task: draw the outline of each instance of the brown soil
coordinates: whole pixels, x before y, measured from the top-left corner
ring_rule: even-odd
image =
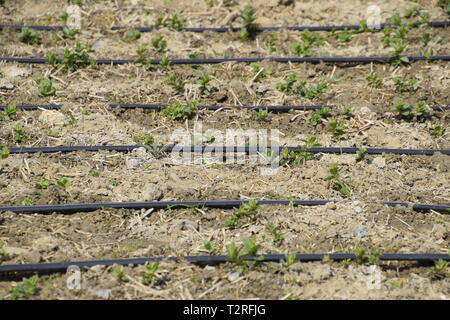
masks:
[[[305,164],[283,167],[274,175],[261,175],[260,168],[247,161],[242,163],[210,164],[174,165],[171,159],[141,148],[129,153],[99,152],[12,155],[0,161],[0,205],[20,205],[25,198],[36,204],[85,202],[230,199],[340,199],[341,203],[318,207],[260,206],[256,219],[244,218],[239,228],[226,228],[223,223],[236,211],[199,208],[153,211],[103,209],[95,212],[64,215],[15,214],[6,212],[0,214],[0,252],[10,253],[0,259],[3,264],[137,257],[176,256],[207,254],[202,242],[209,240],[224,254],[228,243],[241,244],[244,238],[255,235],[263,253],[302,252],[306,253],[349,252],[362,247],[369,251],[411,253],[449,253],[450,218],[436,212],[418,213],[405,209],[385,207],[372,202],[387,201],[450,204],[450,162],[448,156],[437,154],[430,156],[367,156],[364,161],[356,161],[355,155],[317,155]],[[134,64],[81,69],[69,74],[50,66],[0,63],[0,85],[0,105],[61,103],[65,106],[59,111],[19,111],[13,121],[0,121],[0,146],[118,145],[134,143],[134,135],[144,132],[153,134],[157,145],[175,143],[171,136],[176,129],[186,129],[190,134],[201,121],[204,130],[249,129],[279,129],[281,145],[299,145],[307,135],[315,135],[322,146],[339,146],[441,149],[450,149],[449,113],[433,111],[425,122],[400,120],[392,111],[393,99],[401,97],[411,104],[423,100],[430,105],[448,105],[450,70],[447,62],[418,62],[399,67],[377,64],[348,67],[329,64],[279,64],[266,61],[259,65],[273,72],[255,81],[250,64],[229,63],[195,66],[177,66],[148,71]],[[35,299],[96,299],[100,298],[127,299],[448,299],[450,295],[449,279],[431,280],[429,266],[400,263],[381,263],[381,288],[371,290],[367,285],[368,267],[355,263],[345,266],[338,263],[296,263],[288,267],[274,262],[243,269],[231,263],[215,266],[197,266],[181,261],[161,263],[151,285],[142,285],[145,266],[124,267],[124,277],[121,281],[108,268],[98,267],[82,270],[82,289],[76,292],[67,288],[65,274],[46,275],[39,278]],[[125,31],[110,31],[112,25],[129,26],[153,25],[156,12],[177,13],[191,26],[226,26],[229,21],[239,26],[240,18],[234,19],[247,1],[230,7],[216,6],[209,8],[204,1],[119,1],[83,1],[83,29],[76,39],[96,47],[91,56],[97,58],[135,58],[137,45],[150,42],[155,34],[163,34],[168,43],[168,57],[184,58],[194,51],[206,57],[229,57],[271,56],[264,44],[269,32],[259,33],[254,41],[240,41],[235,33],[185,33],[166,29],[142,35],[138,41],[125,40]],[[280,5],[278,0],[252,1],[260,25],[307,25],[356,24],[366,16],[365,1],[320,1],[296,1],[293,6]],[[308,120],[313,111],[269,114],[266,121],[251,120],[251,112],[229,109],[214,112],[200,111],[187,121],[174,121],[155,111],[110,109],[108,103],[157,103],[186,102],[193,100],[206,105],[293,105],[332,104],[338,106],[324,123],[314,127]],[[5,23],[58,25],[67,2],[40,2],[21,0],[0,8],[0,20]],[[328,39],[326,45],[312,49],[312,56],[357,56],[386,55],[390,51],[382,46],[382,33],[355,34],[349,43],[341,43],[327,33],[319,33]],[[59,53],[76,40],[55,41],[53,32],[41,32],[42,43],[33,46],[18,42],[17,31],[0,30],[0,56],[43,57],[50,49]],[[314,99],[282,94],[275,87],[291,72],[313,84],[324,78],[330,89]],[[405,54],[449,54],[449,34],[447,29],[432,29],[433,35],[442,39],[424,46],[421,39],[423,28],[409,32]],[[396,11],[402,13],[416,4],[435,21],[448,19],[435,1],[406,2],[379,2],[384,22]],[[350,191],[348,200],[325,179],[330,163],[338,163]],[[292,56],[291,43],[298,40],[298,32],[278,31],[275,56]],[[37,97],[35,78],[51,77],[58,93],[52,97]],[[210,72],[215,90],[210,96],[199,96],[197,80],[201,72]],[[333,141],[328,122],[334,117],[344,121],[346,129],[341,141]],[[186,82],[184,92],[178,94],[162,80],[174,72]],[[396,92],[393,78],[419,80],[410,92]],[[10,288],[18,283],[17,279],[5,278],[0,280],[0,298],[10,299]],[[35,185],[45,179],[54,182],[63,177],[70,179],[66,189],[52,184],[42,191]],[[365,77],[373,70],[384,81],[380,88],[370,88]],[[18,123],[22,126],[27,140],[21,143],[12,143],[13,129]],[[276,242],[267,227],[270,222],[278,227],[283,241]],[[346,121],[340,113],[343,106],[352,108],[354,116]],[[439,124],[445,133],[436,139],[432,129]],[[357,235],[358,228],[366,231],[368,235]],[[150,49],[153,58],[162,55]]]

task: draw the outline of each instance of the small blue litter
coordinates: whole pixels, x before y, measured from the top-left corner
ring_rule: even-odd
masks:
[[[364,235],[362,236],[368,235],[368,232],[362,229],[358,229],[354,231],[356,232],[355,233],[358,235]]]

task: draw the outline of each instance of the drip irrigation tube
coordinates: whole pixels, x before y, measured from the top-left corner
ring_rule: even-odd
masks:
[[[287,112],[291,110],[315,110],[323,108],[335,108],[335,105],[320,105],[298,106],[294,105],[284,106],[224,106],[202,105],[198,105],[196,109],[205,110],[235,109],[238,110],[242,109],[257,110],[265,110],[273,112]],[[142,109],[159,110],[169,105],[167,104],[109,104],[108,106],[112,108],[133,109]],[[430,106],[431,109],[435,111],[441,111],[450,110],[450,106]]]
[[[70,214],[80,212],[90,212],[106,208],[115,209],[131,209],[135,210],[142,209],[164,209],[169,208],[174,209],[178,208],[197,207],[218,208],[222,209],[235,208],[249,202],[249,200],[208,200],[206,201],[161,201],[139,202],[115,202],[93,203],[54,204],[48,205],[18,206],[0,206],[0,212],[30,213],[51,214],[51,213]],[[387,202],[370,202],[373,203],[379,203],[391,207],[409,207],[418,212],[432,210],[443,213],[450,214],[450,205],[428,204],[417,204],[402,202],[385,201]],[[317,206],[324,205],[331,202],[336,203],[340,201],[333,200],[258,200],[258,205],[283,205],[306,206]]]
[[[224,106],[202,105],[198,105],[196,109],[205,110],[233,109],[240,110],[240,109],[261,110],[266,110],[274,112],[286,112],[292,110],[315,110],[323,108],[333,108],[336,106],[330,105],[323,105],[301,106],[294,105],[290,106]],[[132,109],[138,109],[136,108],[145,109],[159,110],[169,105],[167,104],[109,104],[109,107],[115,108]]]
[[[233,58],[216,58],[194,59],[168,59],[169,62],[175,64],[214,64],[228,62],[234,62],[247,63],[260,62],[265,60],[283,63],[303,63],[301,62],[311,63],[383,63],[391,61],[393,58],[389,56],[376,56],[372,57],[255,57]],[[33,58],[11,57],[0,57],[0,61],[23,63],[32,63],[37,64],[49,62],[46,58]],[[428,58],[421,56],[406,56],[411,61],[421,61],[425,60],[432,61],[450,61],[450,56],[446,55],[444,56],[432,56]],[[105,64],[114,65],[132,63],[137,61],[133,59],[97,59],[96,64]],[[152,59],[152,63],[156,65],[160,64],[161,59]],[[56,62],[61,64],[61,59],[57,58]]]
[[[313,31],[322,31],[345,30],[356,30],[360,29],[360,25],[335,25],[333,26],[279,26],[259,27],[258,31],[275,31],[285,29],[295,31],[302,31],[306,30]],[[49,31],[62,30],[65,26],[53,26],[31,25],[0,25],[0,29],[6,29],[21,30],[22,28],[26,28],[43,31]],[[187,32],[202,32],[206,31],[219,32],[221,33],[231,31],[235,32],[239,31],[243,28],[241,27],[186,27],[181,30]],[[124,30],[128,29],[137,30],[141,32],[148,32],[160,29],[158,26],[144,27],[137,27],[133,28],[120,26],[113,26],[110,30]],[[450,26],[450,21],[434,21],[428,22],[428,26],[433,27],[445,27]],[[382,29],[386,27],[390,27],[395,25],[388,23],[380,24],[380,28],[374,30]],[[416,22],[411,25],[414,27],[419,27],[423,23]]]
[[[203,265],[224,263],[230,260],[228,255],[201,255],[199,256],[185,256],[181,258],[172,257],[138,258],[99,260],[76,261],[66,262],[47,263],[25,264],[0,265],[0,274],[4,275],[8,274],[27,273],[39,273],[44,274],[66,272],[70,266],[76,266],[80,268],[87,268],[99,265],[104,266],[120,265],[127,266],[142,265],[151,262],[156,262],[167,261],[174,262],[183,259],[191,263]],[[403,261],[428,263],[440,260],[450,261],[450,255],[446,254],[432,253],[418,253],[412,254],[389,253],[385,254],[380,254],[379,261]],[[296,260],[303,262],[316,262],[321,261],[326,257],[334,261],[340,261],[348,259],[353,260],[358,259],[354,253],[317,253],[315,254],[296,254]],[[287,254],[263,254],[258,256],[258,262],[280,262],[286,260]],[[240,259],[248,261],[254,261],[256,257],[248,256],[244,256]]]
[[[132,145],[108,146],[103,145],[99,146],[67,146],[45,147],[13,147],[9,148],[10,154],[35,153],[41,152],[46,153],[66,152],[87,151],[97,152],[98,151],[109,151],[128,152],[141,147],[168,152],[210,152],[233,153],[240,153],[261,152],[267,149],[273,149],[276,147],[266,146],[257,147],[215,146],[152,146]],[[366,148],[366,154],[393,154],[416,155],[432,155],[438,152],[446,155],[450,155],[450,149],[401,149],[379,148]],[[334,154],[355,153],[360,149],[355,147],[314,147],[307,150],[311,153],[330,153]],[[278,149],[287,149],[291,151],[299,150],[297,146],[279,146]]]
[[[359,30],[361,25],[336,25],[334,26],[279,26],[259,27],[257,31],[275,31],[284,29],[294,31],[302,31],[306,30],[313,31],[353,30]],[[186,27],[181,30],[187,32],[203,32],[207,31],[216,32],[222,33],[230,31],[237,32],[243,28],[241,27]],[[113,26],[110,30],[127,30],[125,29],[136,30],[142,32],[150,32],[155,30],[159,30],[160,28],[156,26],[146,27],[136,27],[134,28],[117,26]],[[450,26],[450,21],[436,21],[434,22],[429,22],[427,26],[434,27],[445,27]],[[379,30],[388,27],[394,26],[394,24],[384,23],[379,25],[381,27],[374,30]],[[422,24],[416,21],[412,26],[416,28]]]
[[[32,110],[45,109],[50,110],[59,109],[64,105],[60,104],[51,104],[47,105],[15,105],[16,109],[27,110]],[[0,106],[0,110],[3,110],[7,108],[7,106]]]

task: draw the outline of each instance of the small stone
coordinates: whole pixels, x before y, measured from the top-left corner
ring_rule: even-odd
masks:
[[[7,66],[2,69],[2,71],[5,75],[8,78],[12,78],[27,77],[31,75],[31,73],[30,69],[18,67],[16,66]]]
[[[94,295],[99,298],[105,299],[109,299],[110,293],[111,295],[111,290],[109,289],[95,288],[91,288],[89,291]]]
[[[127,157],[125,161],[126,167],[129,169],[133,169],[139,167],[141,163],[141,160],[137,159],[138,158]]]
[[[15,88],[14,84],[12,84],[9,80],[0,78],[0,89],[5,90],[11,90]]]
[[[67,120],[65,116],[65,115],[58,111],[54,110],[43,110],[38,118],[39,121],[46,124],[53,126],[60,126],[65,124]]]
[[[161,199],[163,196],[163,194],[161,190],[158,185],[151,183],[150,184],[146,184],[144,187],[144,191],[142,193],[142,200],[145,201],[152,201]]]
[[[19,256],[26,255],[29,251],[25,249],[16,247],[10,247],[6,246],[8,247],[3,247],[2,250],[3,251],[9,256],[11,257],[15,256]]]
[[[379,168],[384,168],[386,165],[386,160],[382,157],[377,157],[373,159],[372,164]]]
[[[326,209],[331,210],[335,210],[336,208],[336,204],[334,202],[330,202],[326,204],[325,207]]]
[[[101,265],[96,265],[92,267],[91,266],[90,271],[96,274],[98,274],[102,273],[105,268],[105,266]]]
[[[33,241],[33,248],[34,248],[39,251],[53,251],[57,249],[58,248],[57,239],[53,237],[49,236],[44,236]]]
[[[240,274],[240,272],[238,271],[233,271],[235,272],[230,272],[228,275],[228,280],[231,282],[235,281],[239,278]]]

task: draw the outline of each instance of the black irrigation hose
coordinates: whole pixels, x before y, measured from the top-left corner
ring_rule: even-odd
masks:
[[[188,262],[203,265],[224,263],[230,260],[228,255],[201,255],[199,256],[185,256],[181,258],[172,257],[138,258],[99,260],[77,261],[49,263],[0,265],[0,274],[4,275],[22,273],[39,273],[43,274],[67,272],[68,268],[72,266],[76,266],[80,268],[87,268],[99,265],[104,266],[120,265],[127,266],[142,265],[151,262],[155,262],[168,261],[175,262],[183,259]],[[430,263],[439,260],[450,261],[450,255],[446,254],[432,253],[400,254],[398,253],[389,253],[385,254],[380,254],[379,261],[405,261],[426,262]],[[315,254],[296,254],[296,260],[303,262],[315,262],[322,261],[325,257],[333,261],[352,260],[356,260],[357,256],[353,253],[319,253]],[[262,258],[258,257],[258,262],[280,262],[286,260],[287,254],[261,254]],[[248,261],[254,261],[255,257],[249,256],[245,256],[240,259]]]
[[[330,105],[322,105],[300,106],[296,105],[286,106],[224,106],[202,105],[198,105],[196,109],[205,110],[233,109],[240,110],[240,109],[261,110],[266,110],[274,112],[286,112],[292,110],[315,110],[323,108],[333,108],[336,106]],[[166,104],[109,104],[109,107],[115,108],[132,109],[138,109],[136,108],[144,109],[159,110],[169,105]]]
[[[303,30],[315,31],[352,30],[356,30],[360,29],[360,25],[337,25],[333,26],[281,26],[259,27],[257,31],[274,31],[284,29],[295,31],[305,31]],[[0,29],[6,29],[21,30],[22,28],[26,28],[43,31],[49,31],[62,30],[65,26],[52,26],[30,25],[0,25]],[[240,31],[243,27],[186,27],[182,29],[182,31],[191,32],[201,32],[208,31],[217,32]],[[151,27],[137,27],[133,28],[117,26],[113,26],[110,30],[124,30],[128,29],[137,30],[141,32],[148,32],[159,29],[161,28],[155,26]],[[428,26],[433,27],[445,27],[450,26],[450,21],[433,21],[428,23]],[[395,25],[388,23],[379,24],[381,29]],[[418,27],[423,23],[416,22],[411,26]]]
[[[32,110],[45,109],[50,110],[59,109],[64,105],[60,104],[51,104],[47,105],[15,105],[16,109],[27,110]],[[7,106],[0,106],[0,110],[3,110],[7,108]]]
[[[266,60],[275,62],[286,63],[290,62],[293,63],[346,63],[385,63],[393,60],[393,58],[389,56],[375,56],[373,57],[256,57],[234,58],[215,58],[193,59],[168,59],[168,62],[175,64],[214,64],[228,62],[235,62],[246,63],[261,62]],[[33,58],[11,57],[0,57],[0,61],[23,63],[33,63],[37,64],[48,63],[47,58]],[[97,64],[105,64],[114,65],[132,63],[136,63],[137,61],[133,59],[99,59],[95,60]],[[446,55],[447,56],[432,56],[428,58],[423,56],[406,56],[411,61],[422,61],[426,60],[431,61],[450,61],[450,56]],[[157,65],[161,63],[161,59],[152,59],[151,63]],[[61,64],[61,59],[57,58],[56,62]]]
[[[10,154],[36,153],[40,152],[45,153],[88,151],[109,151],[128,152],[144,146],[140,145],[122,145],[118,146],[108,145],[102,145],[100,146],[67,146],[45,147],[13,147],[9,148]],[[216,152],[229,153],[233,152],[238,153],[262,152],[266,149],[274,149],[270,146],[258,147],[216,146],[147,146],[146,148],[168,152]],[[416,155],[432,155],[438,152],[446,155],[450,155],[450,149],[402,149],[380,148],[366,148],[366,154],[393,154]],[[308,149],[308,152],[315,153],[330,153],[334,154],[355,153],[360,149],[355,147],[315,147]],[[279,146],[280,149],[287,149],[291,151],[298,150],[298,147],[290,146]]]
[[[44,205],[22,206],[0,206],[0,212],[30,213],[49,214],[53,213],[70,214],[80,212],[90,212],[106,208],[115,209],[131,209],[135,210],[144,209],[165,209],[169,208],[174,209],[178,208],[197,207],[217,208],[224,209],[235,208],[249,202],[249,200],[215,200],[197,201],[161,201],[139,202],[115,202],[93,203],[58,204]],[[401,202],[385,201],[387,202],[370,202],[373,203],[379,203],[391,207],[409,207],[413,210],[419,212],[432,210],[443,213],[450,214],[450,205],[428,204],[416,204]],[[306,206],[317,206],[324,205],[331,202],[339,202],[336,200],[258,200],[258,205],[283,205]]]
[[[299,106],[295,105],[283,106],[224,106],[202,105],[198,105],[196,109],[205,110],[235,109],[240,110],[240,109],[259,110],[265,110],[273,112],[287,112],[291,110],[315,110],[323,108],[334,108],[337,106],[331,105],[319,105]],[[108,106],[112,108],[133,109],[142,109],[159,110],[169,105],[167,104],[109,104]],[[435,111],[441,111],[450,110],[450,106],[431,106],[430,108]]]

